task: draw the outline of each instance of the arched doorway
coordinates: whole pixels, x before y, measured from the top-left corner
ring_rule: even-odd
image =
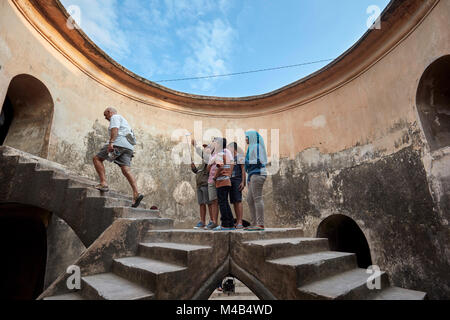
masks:
[[[450,145],[450,55],[446,55],[433,62],[424,72],[419,83],[416,99],[417,108],[425,135],[430,147],[431,151],[433,151]]]
[[[3,134],[3,141],[0,140],[2,144],[36,155],[47,159],[48,153],[49,141],[54,107],[53,100],[49,91],[43,83],[30,75],[23,74],[14,77],[10,83],[5,101],[2,108],[3,123],[0,127],[0,138],[2,138],[1,134]]]
[[[47,251],[47,247],[46,224],[50,215],[47,211],[34,207],[16,204],[0,204],[0,251],[2,255],[2,263],[0,263],[0,300],[31,300],[35,299],[43,292],[46,267]]]
[[[354,220],[347,216],[338,214],[328,217],[321,222],[318,228],[317,237],[322,238],[328,238],[329,240],[330,249],[333,251],[348,252],[356,254],[358,266],[361,268],[366,268],[372,264],[369,245],[362,231]]]

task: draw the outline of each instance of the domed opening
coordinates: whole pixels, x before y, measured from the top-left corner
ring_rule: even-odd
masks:
[[[419,115],[426,138],[432,151],[445,147],[450,145],[450,58],[449,54],[437,60],[427,68],[421,78],[418,88],[416,100]]]
[[[50,132],[53,115],[53,101],[49,91],[43,83],[30,75],[22,74],[13,78],[9,86],[0,117],[0,143],[47,159],[48,152]]]
[[[356,253],[357,263],[360,268],[366,268],[373,264],[372,263],[369,246],[364,234],[355,221],[348,217],[343,215],[333,215],[323,220],[318,227],[317,237],[322,238],[328,238],[329,242],[330,250],[334,251]]]

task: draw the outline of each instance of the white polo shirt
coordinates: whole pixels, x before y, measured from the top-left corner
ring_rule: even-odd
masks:
[[[132,150],[134,150],[134,146],[130,144],[126,138],[127,134],[131,133],[131,128],[126,119],[121,116],[121,115],[116,114],[112,116],[110,120],[110,124],[108,130],[110,136],[111,134],[111,129],[114,128],[118,128],[118,135],[114,142],[113,143],[114,146],[117,146],[125,148]]]

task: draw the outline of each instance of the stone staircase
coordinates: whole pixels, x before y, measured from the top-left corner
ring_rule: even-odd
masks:
[[[126,257],[114,259],[111,272],[98,274],[82,277],[82,289],[76,293],[72,293],[45,298],[45,300],[78,299],[89,299],[96,300],[100,299],[109,300],[142,300],[171,298],[169,296],[165,296],[164,291],[169,291],[172,283],[182,282],[192,265],[195,256],[206,254],[210,255],[212,247],[204,246],[170,243],[162,243],[144,242],[139,244],[138,252],[137,256]]]
[[[375,279],[379,280],[380,289],[369,289],[367,284],[370,276],[366,269],[358,268],[355,254],[342,252],[329,251],[328,239],[296,237],[274,239],[244,241],[243,245],[247,248],[247,255],[260,257],[254,264],[263,263],[264,267],[255,268],[255,273],[260,274],[264,273],[284,275],[281,277],[270,277],[267,285],[280,295],[284,295],[287,299],[324,299],[328,300],[343,299],[421,300],[425,299],[427,293],[390,286],[388,275],[382,270],[379,275],[374,275],[370,282],[374,283]]]
[[[203,234],[189,230],[149,230],[139,243],[134,255],[127,255],[113,259],[108,272],[83,276],[80,291],[44,297],[44,300],[78,300],[83,299],[130,300],[167,299],[185,299],[193,295],[195,291],[202,284],[197,281],[198,274],[212,266],[209,272],[213,272],[216,267],[213,262],[217,261],[213,255],[213,246],[218,253],[222,251],[217,247],[220,242],[211,232]],[[199,245],[198,242],[205,242],[211,245]],[[190,244],[185,241],[186,235],[190,240]],[[192,286],[186,285],[192,280]],[[223,233],[222,237],[222,242],[225,236]]]
[[[426,293],[390,286],[387,274],[383,272],[379,275],[381,288],[372,290],[367,287],[367,281],[370,275],[363,269],[357,267],[355,254],[329,251],[327,239],[301,237],[302,229],[267,229],[263,232],[245,232],[241,231],[225,232],[167,229],[148,231],[138,245],[134,254],[114,258],[108,272],[86,275],[82,277],[82,288],[77,292],[44,297],[48,300],[58,299],[178,299],[207,298],[213,293],[211,298],[221,300],[254,300],[259,298],[251,292],[257,293],[257,285],[263,285],[278,299],[351,299],[420,300],[425,299]],[[227,263],[227,259],[234,261],[249,274],[247,276],[239,274],[253,289],[237,285],[237,295],[229,296],[223,293],[213,292],[218,281],[228,275],[234,276],[232,266],[213,277],[214,271]],[[206,294],[200,295],[202,283],[210,283]],[[256,283],[247,282],[252,277],[257,277]],[[245,253],[245,264],[238,256]]]

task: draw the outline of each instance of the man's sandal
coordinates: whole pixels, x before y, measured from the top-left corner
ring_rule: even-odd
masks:
[[[105,186],[101,184],[98,184],[94,187],[97,189],[103,192],[107,192],[109,191],[109,187],[107,186]]]
[[[132,206],[133,208],[137,208],[144,197],[145,196],[141,194],[140,193],[136,199],[135,199],[133,204]]]

